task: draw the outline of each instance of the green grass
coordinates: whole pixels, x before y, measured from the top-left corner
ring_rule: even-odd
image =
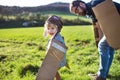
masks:
[[[41,35],[43,35],[43,27],[38,27],[34,28],[20,28],[4,29],[0,29],[0,80],[34,80],[36,76],[38,69],[40,66],[45,56],[45,51],[48,38],[45,38]],[[94,38],[92,26],[91,25],[89,26],[64,26],[61,33],[64,36],[66,44],[68,47],[67,55],[67,59],[69,63],[71,69],[70,70],[65,67],[61,68],[59,71],[63,80],[91,80],[91,77],[88,76],[89,73],[96,73],[98,69],[99,65],[99,55],[96,47],[94,42]],[[114,60],[110,70],[110,74],[112,74],[112,77],[107,78],[107,80],[119,80],[120,78],[120,56],[120,52],[119,50],[115,52]]]

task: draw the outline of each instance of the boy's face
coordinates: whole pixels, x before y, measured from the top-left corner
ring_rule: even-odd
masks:
[[[48,24],[47,29],[47,33],[51,36],[55,35],[57,32],[57,27],[56,26],[52,24]]]

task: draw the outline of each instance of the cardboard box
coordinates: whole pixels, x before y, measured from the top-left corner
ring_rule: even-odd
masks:
[[[38,72],[36,80],[54,80],[54,78],[58,69],[59,69],[61,61],[63,60],[63,57],[67,50],[67,47],[63,44],[62,44],[56,40],[54,39],[52,39],[49,44],[49,48],[45,57],[45,59],[44,59],[42,64]]]
[[[120,48],[120,35],[119,37],[120,33],[120,16],[115,6],[114,7],[114,2],[113,4],[112,0],[105,0],[105,1],[92,8],[95,14],[96,18],[97,18],[100,25],[101,29],[105,35],[108,43],[109,43],[109,45],[115,49],[116,49]]]

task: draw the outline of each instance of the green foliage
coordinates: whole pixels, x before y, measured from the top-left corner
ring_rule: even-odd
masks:
[[[0,80],[34,80],[36,76],[38,69],[42,63],[43,60],[46,54],[45,53],[46,46],[48,38],[45,38],[41,35],[43,35],[43,27],[37,27],[33,28],[22,28],[4,29],[0,29]],[[67,56],[67,60],[69,64],[70,68],[71,69],[67,69],[66,67],[61,68],[59,71],[62,78],[62,80],[91,80],[92,78],[87,75],[90,73],[96,73],[98,69],[99,65],[99,55],[96,47],[94,41],[94,37],[91,25],[89,26],[64,26],[61,32],[62,35],[64,36],[66,44],[68,47]],[[108,80],[119,80],[120,76],[120,54],[119,56],[120,52],[119,50],[115,52],[115,56],[110,71],[111,77],[108,77]]]
[[[61,17],[62,21],[63,21],[64,25],[90,25],[91,23],[89,19],[85,17],[79,17],[75,15],[68,13],[64,12],[52,11],[45,11],[47,12],[35,13],[27,13],[27,12],[25,13],[13,15],[0,15],[0,21],[1,25],[0,23],[0,28],[15,28],[20,27],[18,28],[23,27],[30,27],[43,26],[44,24],[44,23],[49,15],[56,15],[60,17]],[[25,23],[26,23],[26,25],[22,24]]]

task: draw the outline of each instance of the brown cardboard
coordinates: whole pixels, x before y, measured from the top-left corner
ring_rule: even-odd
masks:
[[[101,29],[105,35],[108,43],[109,43],[109,45],[115,49],[116,49],[120,48],[120,36],[119,38],[120,32],[120,16],[115,6],[114,7],[114,2],[113,4],[112,0],[105,0],[105,1],[92,8],[95,14],[96,18],[97,18],[100,25]]]
[[[43,62],[38,72],[36,80],[54,80],[55,75],[60,66],[60,64],[62,60],[65,53],[66,53],[67,47],[54,39],[52,39],[49,44],[50,45],[44,60],[43,61]]]

